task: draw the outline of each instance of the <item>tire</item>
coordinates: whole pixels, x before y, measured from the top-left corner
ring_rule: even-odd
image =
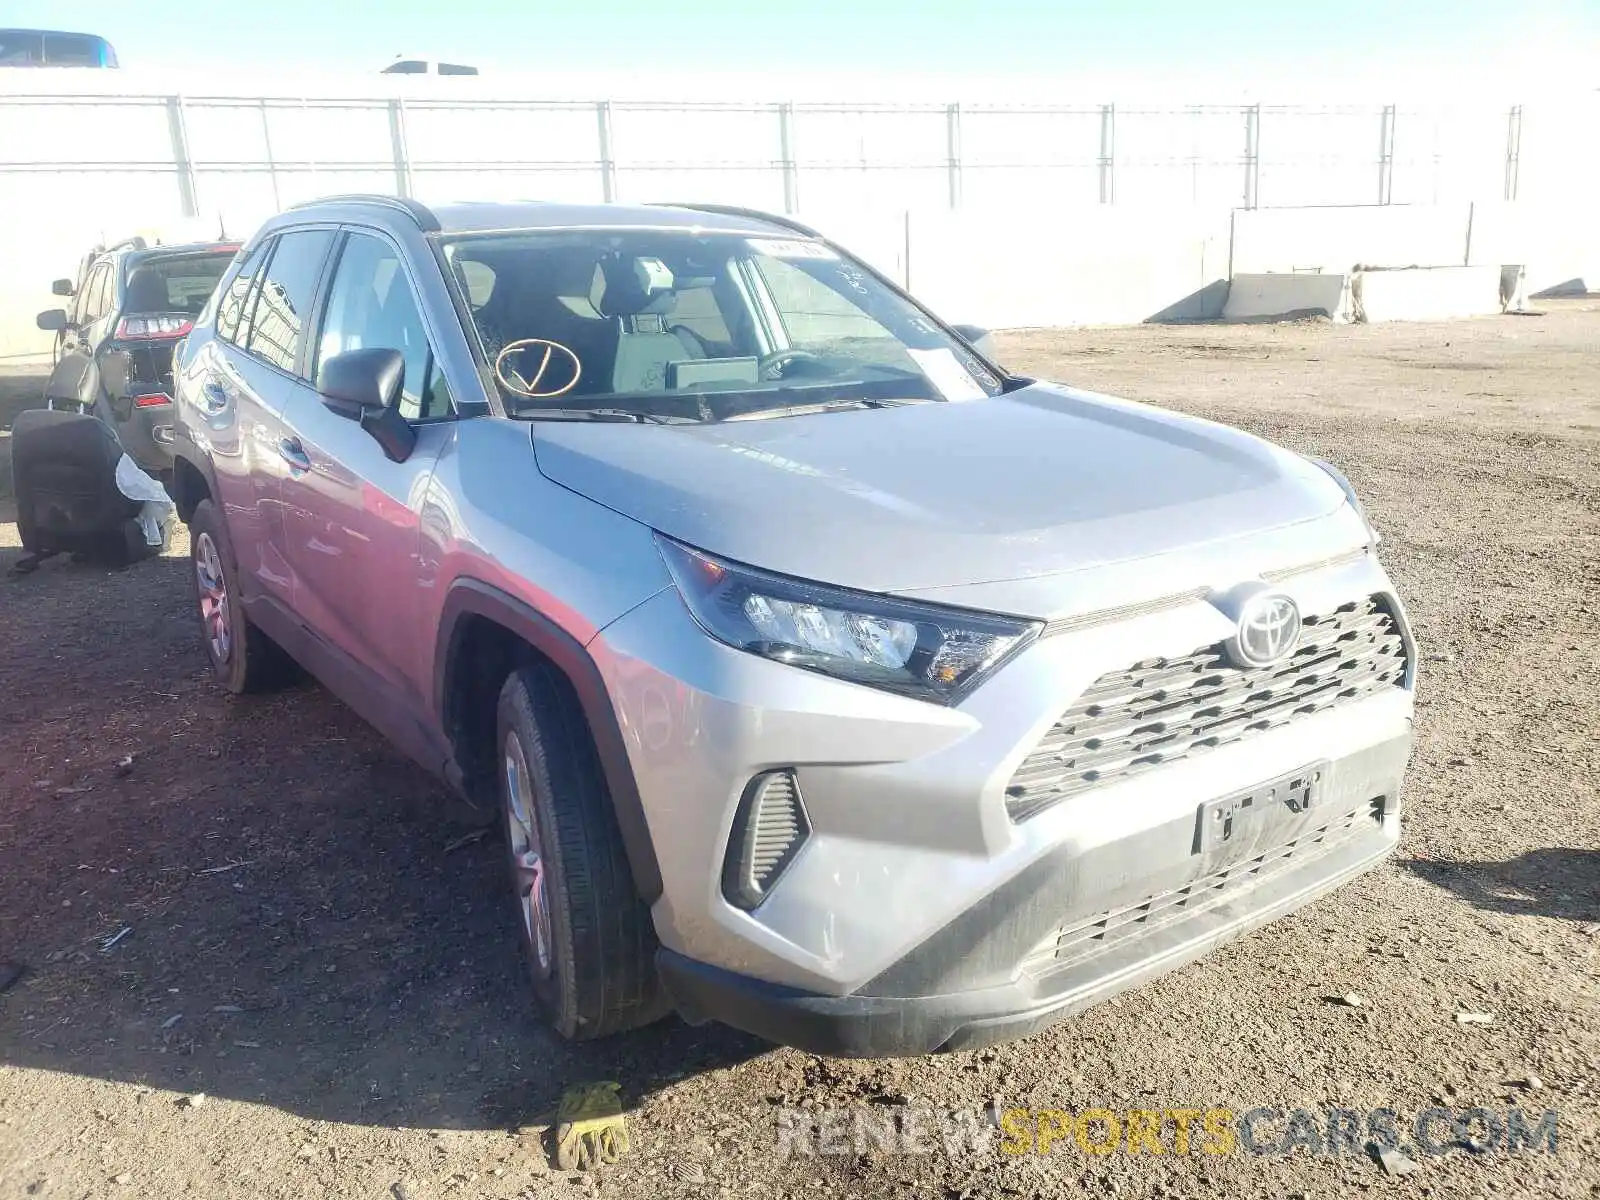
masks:
[[[670,1008],[653,966],[657,942],[649,910],[636,891],[593,740],[568,682],[551,667],[537,662],[514,670],[501,691],[497,723],[500,805],[521,938],[536,1006],[543,1018],[567,1039],[586,1040],[641,1027],[663,1016]],[[527,897],[541,883],[542,905],[532,906]]]
[[[189,521],[191,570],[195,591],[196,612],[200,617],[202,645],[217,682],[234,694],[268,691],[290,681],[296,672],[293,660],[252,623],[237,599],[239,592],[233,552],[217,508],[211,499],[200,500]],[[221,612],[220,637],[216,614],[219,607]]]

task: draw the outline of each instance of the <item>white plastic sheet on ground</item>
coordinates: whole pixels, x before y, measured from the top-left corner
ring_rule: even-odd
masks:
[[[137,518],[147,545],[159,547],[163,541],[162,527],[171,523],[175,513],[175,506],[162,484],[138,466],[125,452],[119,460],[115,472],[115,481],[119,492],[129,499],[141,502],[142,506]]]

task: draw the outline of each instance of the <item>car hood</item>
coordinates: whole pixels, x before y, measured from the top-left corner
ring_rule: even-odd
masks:
[[[911,592],[1045,576],[1161,555],[1325,517],[1345,504],[1342,490],[1324,471],[1300,457],[1232,428],[1113,398],[1049,384],[1033,384],[996,398],[700,425],[534,422],[533,437],[539,469],[551,480],[686,543],[766,570],[865,590]]]

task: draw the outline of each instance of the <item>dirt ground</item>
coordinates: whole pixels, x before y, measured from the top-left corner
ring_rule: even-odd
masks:
[[[14,579],[15,526],[0,525],[0,951],[30,970],[0,1001],[0,1197],[443,1197],[890,1196],[1600,1196],[1600,636],[1600,299],[1549,304],[1546,314],[1434,325],[1174,327],[1028,332],[1003,337],[1004,358],[1016,368],[1225,420],[1342,465],[1367,501],[1424,648],[1416,743],[1399,854],[1346,889],[1193,965],[1028,1040],[985,1051],[908,1061],[829,1061],[674,1020],[625,1038],[572,1047],[541,1030],[526,1005],[498,849],[491,839],[458,846],[429,781],[313,684],[265,699],[230,700],[208,683],[190,609],[184,550],[117,574],[60,561]],[[1396,1109],[1402,1123],[1432,1106],[1558,1111],[1559,1152],[1413,1154],[1418,1169],[1397,1178],[1365,1154],[1270,1154],[1086,1153],[1069,1138],[1045,1156],[874,1142],[859,1154],[781,1155],[775,1129],[805,1112],[977,1111],[994,1100],[1039,1109]],[[552,1170],[540,1125],[566,1086],[599,1078],[619,1081],[633,1146],[621,1163],[584,1176]],[[1491,1014],[1490,1024],[1459,1024],[1460,1012]]]

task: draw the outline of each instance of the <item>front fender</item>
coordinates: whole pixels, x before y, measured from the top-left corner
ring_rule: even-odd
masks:
[[[521,600],[492,585],[470,578],[459,578],[451,585],[443,606],[437,635],[433,687],[434,708],[446,733],[453,728],[449,683],[468,617],[482,617],[507,630],[554,664],[571,683],[592,734],[638,894],[650,905],[663,893],[660,867],[648,831],[643,806],[614,707],[598,667],[583,644],[555,622]]]

